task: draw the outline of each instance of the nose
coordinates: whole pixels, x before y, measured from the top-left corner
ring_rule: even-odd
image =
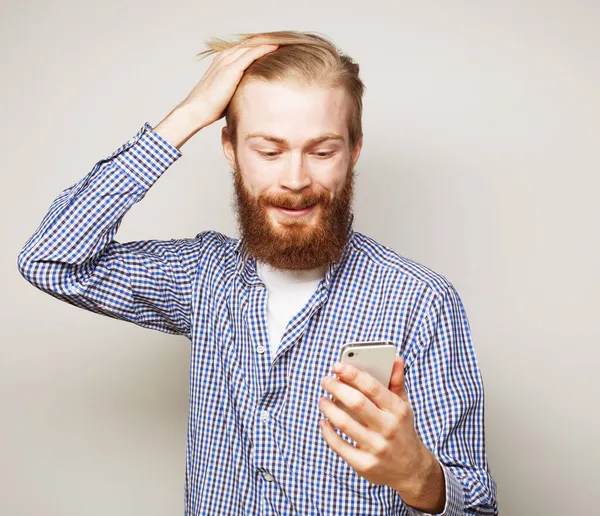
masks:
[[[303,157],[300,153],[299,155],[292,155],[280,178],[280,186],[285,189],[295,191],[300,191],[311,185],[312,179]]]

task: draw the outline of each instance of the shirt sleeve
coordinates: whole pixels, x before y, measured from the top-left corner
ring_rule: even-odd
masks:
[[[439,460],[444,472],[446,491],[446,506],[440,516],[477,515],[497,515],[496,485],[491,475],[485,451],[484,408],[484,395],[483,384],[471,338],[470,328],[462,302],[455,289],[448,285],[444,295],[434,298],[427,316],[422,322],[414,357],[406,366],[405,379],[409,399],[415,415],[415,425],[424,443]],[[409,507],[409,513],[415,515],[425,514]]]
[[[63,191],[55,200],[36,231],[28,240],[18,257],[19,272],[34,286],[70,304],[101,314],[165,332],[189,336],[191,295],[199,239],[119,243],[114,238],[124,215],[134,204],[140,201],[155,182],[182,154],[154,131],[146,122],[135,136],[105,159],[98,162],[88,174],[75,184]]]

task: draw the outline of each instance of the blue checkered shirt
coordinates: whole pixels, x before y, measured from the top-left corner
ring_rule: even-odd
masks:
[[[78,307],[155,330],[186,336],[191,342],[190,391],[185,500],[186,515],[222,514],[233,515],[399,515],[422,514],[404,504],[397,492],[386,486],[372,484],[359,476],[329,448],[320,434],[318,401],[325,393],[319,382],[337,360],[341,346],[348,341],[392,340],[405,360],[405,379],[418,433],[443,466],[446,485],[445,515],[474,514],[497,514],[496,487],[488,466],[484,443],[484,407],[483,386],[463,305],[455,289],[444,277],[398,254],[350,228],[342,259],[330,266],[308,303],[290,321],[275,356],[271,356],[266,317],[267,289],[256,273],[255,259],[245,253],[242,241],[208,230],[193,238],[119,243],[115,238],[121,219],[182,154],[145,123],[137,134],[56,198],[37,230],[26,243],[17,260],[21,274],[36,287]]]

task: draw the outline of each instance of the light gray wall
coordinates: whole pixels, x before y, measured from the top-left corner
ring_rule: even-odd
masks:
[[[364,121],[365,137],[356,202],[356,228],[448,277],[458,289],[466,305],[485,382],[488,456],[498,484],[502,515],[592,514],[597,507],[600,426],[596,383],[599,358],[599,225],[600,9],[596,1],[307,1],[284,5],[280,2],[78,1],[3,0],[0,19],[0,132],[2,192],[0,399],[0,515],[180,515],[183,509],[187,396],[188,342],[88,313],[59,302],[29,286],[16,272],[16,254],[40,221],[54,197],[132,136],[146,120],[155,125],[189,92],[207,66],[194,58],[207,37],[262,30],[297,29],[323,32],[359,61],[367,88]],[[183,147],[184,156],[126,218],[119,233],[119,240],[192,236],[208,228],[236,234],[230,207],[230,174],[219,148],[219,123],[203,131]]]

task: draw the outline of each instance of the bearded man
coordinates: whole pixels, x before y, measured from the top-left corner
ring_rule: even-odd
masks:
[[[497,514],[496,489],[485,453],[483,386],[464,309],[456,290],[444,277],[353,230],[352,202],[355,167],[362,149],[362,84],[357,64],[322,36],[294,31],[243,35],[235,42],[212,41],[203,55],[217,54],[204,76],[185,99],[155,127],[146,122],[137,134],[59,196],[18,257],[19,268],[24,277],[37,287],[73,305],[148,328],[185,336],[191,341],[190,392],[185,503],[186,514],[313,515]],[[182,154],[180,149],[190,138],[225,115],[221,146],[233,171],[240,239],[207,230],[190,239],[120,243],[114,239],[122,217]],[[383,385],[366,372],[337,362],[342,345],[359,341],[391,341],[397,352],[389,385]]]

